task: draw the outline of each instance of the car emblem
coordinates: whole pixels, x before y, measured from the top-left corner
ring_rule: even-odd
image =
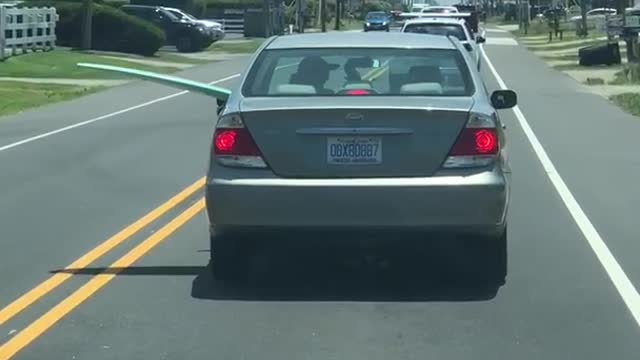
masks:
[[[352,113],[348,113],[345,117],[346,120],[354,121],[355,120],[363,120],[364,118],[364,117],[361,113],[357,113],[353,112]]]

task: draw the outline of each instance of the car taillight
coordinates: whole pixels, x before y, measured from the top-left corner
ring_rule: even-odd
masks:
[[[500,147],[496,125],[496,121],[492,117],[476,114],[472,114],[466,126],[461,132],[449,153],[443,165],[444,168],[464,168],[481,167],[489,165],[495,161],[499,152]]]
[[[474,128],[465,128],[460,135],[450,152],[449,155],[454,156],[486,155],[496,154],[498,149],[496,129]]]
[[[363,89],[353,89],[351,90],[347,90],[345,93],[346,95],[355,96],[369,95],[371,93],[367,90]]]
[[[266,164],[263,159],[258,148],[239,115],[227,115],[219,119],[213,139],[212,154],[216,161],[222,165],[232,167],[267,168]]]
[[[258,149],[246,128],[240,128],[236,129],[221,129],[215,132],[214,147],[216,155],[256,156],[260,156]]]

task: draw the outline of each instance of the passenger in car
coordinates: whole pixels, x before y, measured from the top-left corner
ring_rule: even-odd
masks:
[[[310,56],[304,58],[299,64],[296,73],[292,74],[290,80],[290,84],[310,85],[315,87],[318,94],[334,94],[333,91],[324,87],[325,84],[329,79],[330,72],[339,68],[339,64],[331,64],[326,62],[325,60],[318,56]]]

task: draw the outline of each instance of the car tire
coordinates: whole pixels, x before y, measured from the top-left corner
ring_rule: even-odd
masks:
[[[501,286],[505,284],[508,270],[507,241],[507,230],[505,226],[504,231],[499,235],[486,238],[485,257],[485,261],[486,265],[485,270],[485,280],[491,285]]]
[[[463,272],[470,276],[469,280],[477,286],[484,288],[496,288],[506,284],[507,268],[507,233],[506,228],[502,233],[491,236],[471,237],[465,240],[464,251],[470,258],[472,266]]]
[[[387,32],[391,31],[390,30],[388,26],[385,30]]]
[[[218,281],[230,283],[237,283],[245,280],[248,272],[248,258],[246,248],[246,241],[241,237],[223,233],[221,234],[213,234],[210,238],[210,261],[213,278]]]
[[[191,37],[187,36],[183,36],[179,37],[177,42],[176,47],[178,51],[184,53],[188,52],[192,52],[194,47],[193,39]]]

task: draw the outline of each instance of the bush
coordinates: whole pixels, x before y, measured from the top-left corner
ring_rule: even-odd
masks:
[[[152,24],[129,15],[111,6],[95,3],[92,24],[92,49],[97,50],[132,53],[147,56],[153,55],[158,49],[164,45],[165,37],[163,31]],[[81,45],[82,34],[81,29],[83,10],[81,2],[75,1],[56,2],[52,1],[33,1],[22,3],[22,7],[40,7],[51,6],[55,7],[60,18],[56,26],[57,45],[76,47]]]
[[[361,16],[364,17],[368,12],[377,11],[384,11],[388,13],[392,10],[392,6],[389,2],[385,1],[373,1],[369,2],[366,2],[362,8],[361,9]]]
[[[206,2],[207,8],[213,8],[234,9],[257,8],[263,8],[264,0],[205,0]]]

